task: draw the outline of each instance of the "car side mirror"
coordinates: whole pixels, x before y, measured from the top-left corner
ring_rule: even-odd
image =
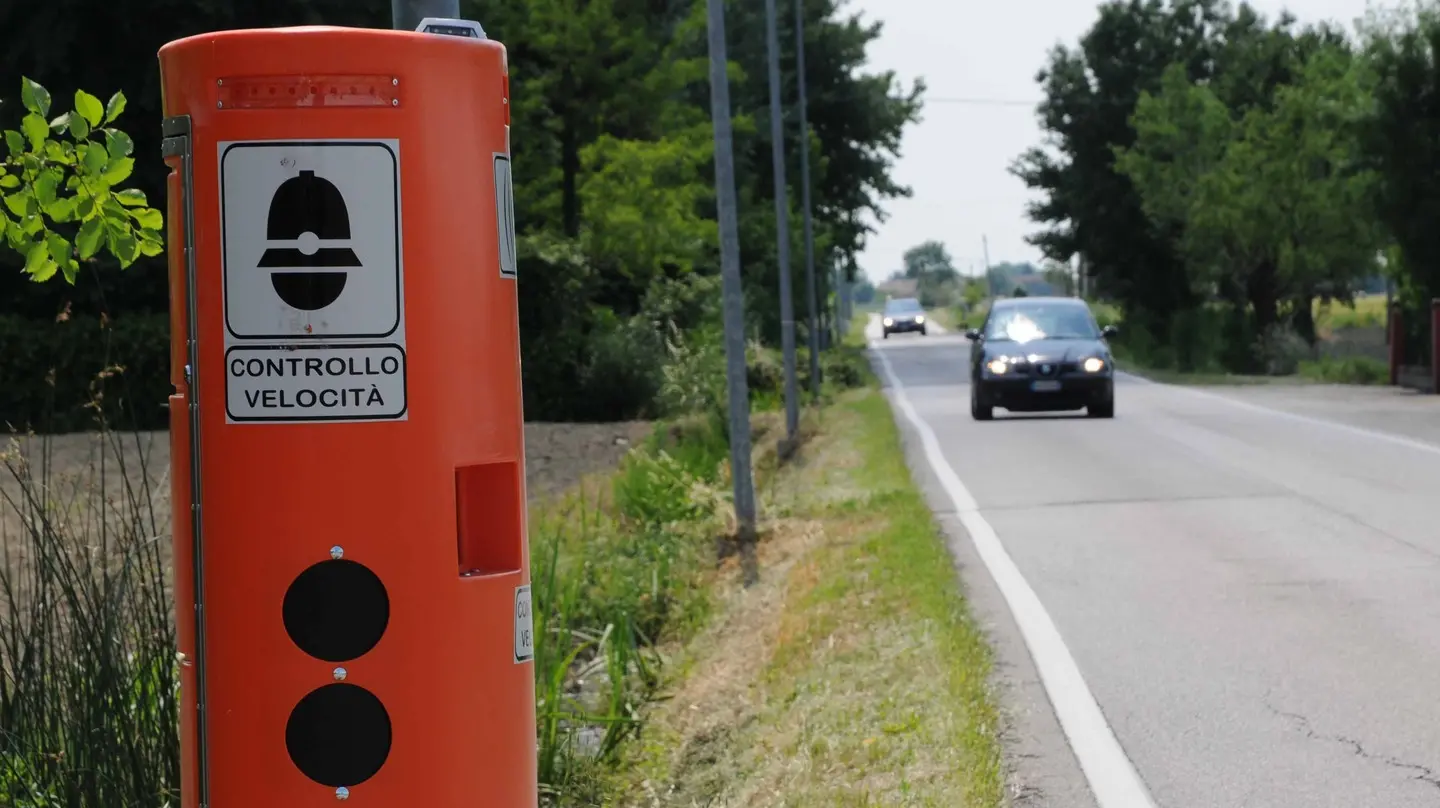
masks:
[[[1101,333],[1107,339],[1116,337],[1118,335],[1119,331],[1118,327],[1114,325],[1108,325],[1103,327]]]
[[[974,328],[965,330],[964,336],[967,340],[976,341],[980,339],[980,333],[978,329],[972,329]]]

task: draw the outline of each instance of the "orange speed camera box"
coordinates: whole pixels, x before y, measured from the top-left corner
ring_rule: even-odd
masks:
[[[408,32],[310,27],[205,34],[170,43],[160,51],[169,185],[174,395],[171,400],[178,614],[184,668],[183,805],[228,808],[319,806],[345,800],[371,806],[535,806],[537,802],[532,620],[525,529],[525,488],[505,50],[496,41]]]

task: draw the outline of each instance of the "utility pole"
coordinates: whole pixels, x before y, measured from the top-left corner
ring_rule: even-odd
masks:
[[[990,262],[988,254],[988,236],[982,234],[982,246],[984,265],[984,275],[986,284],[986,288],[990,290],[992,296],[998,296],[1005,291],[995,289],[990,273]]]
[[[785,380],[786,450],[792,449],[797,436],[799,416],[796,383],[796,360],[789,234],[787,188],[785,167],[783,113],[781,97],[778,32],[775,0],[766,0],[766,5],[773,168],[775,191],[774,196],[777,231],[777,253],[781,315],[781,333]]]
[[[391,0],[392,10],[392,29],[412,31],[417,29],[423,19],[428,17],[453,19],[460,17],[459,0]]]
[[[800,126],[800,154],[805,260],[809,324],[809,353],[812,401],[818,402],[821,388],[820,364],[817,349],[817,295],[814,257],[809,150],[810,142],[809,137],[806,82],[804,0],[794,0],[797,49],[796,53]]]
[[[756,508],[751,465],[751,446],[744,329],[744,305],[741,282],[731,108],[727,70],[727,55],[723,0],[707,0],[709,56],[717,204],[720,238],[724,340],[727,371],[730,457],[738,540],[742,549],[742,560],[748,562],[745,573],[746,583],[754,583],[759,574],[754,567],[753,551],[756,540]]]

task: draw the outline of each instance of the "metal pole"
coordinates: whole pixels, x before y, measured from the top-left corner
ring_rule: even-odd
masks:
[[[800,157],[806,280],[807,286],[809,330],[809,353],[812,401],[818,401],[821,383],[820,366],[816,343],[817,327],[817,287],[814,262],[814,251],[809,154],[808,104],[807,99],[805,46],[804,0],[794,0],[796,28],[796,51],[800,129]]]
[[[721,259],[723,322],[728,387],[729,435],[733,498],[737,524],[737,537],[742,544],[753,544],[756,538],[756,509],[751,466],[751,449],[744,327],[744,303],[741,285],[740,255],[730,99],[728,79],[724,14],[724,0],[707,0],[712,119],[714,135],[714,156]]]
[[[990,274],[990,263],[988,253],[988,236],[982,234],[982,246],[985,269],[985,273],[986,285],[993,295],[998,296],[1005,293],[1007,290],[996,289]]]
[[[785,165],[783,119],[779,62],[779,50],[775,0],[766,0],[770,103],[774,184],[774,197],[777,232],[777,257],[781,314],[781,334],[785,381],[786,434],[787,445],[792,446],[797,435],[799,416],[796,383],[796,360],[789,234],[787,189]]]
[[[391,0],[392,10],[392,29],[414,31],[425,17],[447,18],[460,18],[459,0]]]

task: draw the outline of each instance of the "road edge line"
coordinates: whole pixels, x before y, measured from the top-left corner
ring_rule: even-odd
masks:
[[[919,435],[927,462],[939,480],[992,579],[1001,592],[1019,628],[1068,743],[1100,808],[1157,808],[1146,787],[1110,727],[1053,620],[1004,547],[995,530],[982,515],[975,500],[944,456],[933,429],[915,410],[884,352],[872,344],[871,353],[878,358],[889,386],[889,398]]]
[[[1145,379],[1143,383],[1175,390],[1196,397],[1214,400],[1238,408],[1314,426],[1326,427],[1367,439],[1376,440],[1434,455],[1440,455],[1440,445],[1395,434],[1316,417],[1304,415],[1237,399],[1221,394],[1186,386]],[[1130,372],[1122,372],[1134,379],[1144,379]]]

